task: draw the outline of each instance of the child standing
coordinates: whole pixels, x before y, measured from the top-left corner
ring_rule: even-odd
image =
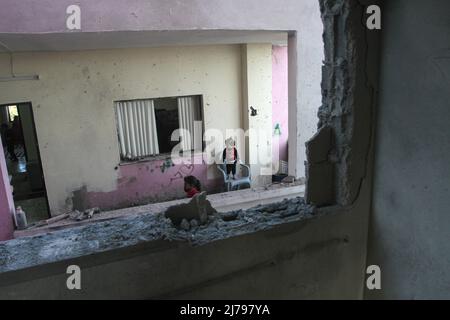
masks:
[[[226,172],[229,178],[235,179],[236,175],[236,165],[238,161],[238,153],[235,145],[236,145],[235,141],[231,138],[230,138],[225,141],[226,147],[223,151],[223,161],[226,165]],[[232,174],[230,178],[230,173]]]

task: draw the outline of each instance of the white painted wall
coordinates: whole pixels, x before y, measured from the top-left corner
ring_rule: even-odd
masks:
[[[219,45],[211,46],[151,48],[147,49],[125,49],[94,51],[38,53],[20,53],[14,55],[15,74],[40,74],[40,81],[0,82],[1,103],[32,101],[39,143],[51,209],[53,214],[64,207],[66,198],[71,197],[71,193],[85,185],[88,191],[112,191],[116,188],[117,171],[113,169],[120,163],[113,101],[130,99],[202,94],[204,98],[205,127],[223,129],[241,127],[242,94],[241,49],[241,45]],[[8,56],[4,54],[0,56],[0,75],[8,75]],[[271,59],[267,65],[259,66],[271,70]]]
[[[248,148],[246,148],[246,162],[251,164],[252,184],[254,187],[261,186],[271,182],[272,142],[272,44],[248,44],[243,46],[243,70],[244,74],[243,78],[245,83],[244,98],[243,96],[244,106],[243,115],[244,129],[248,131]],[[250,106],[257,110],[257,116],[251,116]]]

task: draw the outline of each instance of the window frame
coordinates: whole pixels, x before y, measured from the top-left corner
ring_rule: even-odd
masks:
[[[146,156],[139,159],[127,160],[122,157],[120,149],[119,121],[117,111],[116,104],[120,102],[126,102],[148,100],[169,99],[174,98],[176,99],[186,97],[198,97],[199,99],[200,115],[202,123],[202,137],[205,131],[205,123],[204,100],[204,94],[191,94],[189,95],[169,96],[146,98],[140,98],[130,99],[114,100],[113,102],[114,116],[116,124],[116,130],[117,144],[119,152],[118,153],[119,161],[118,165],[123,166],[156,161],[160,161],[165,160],[171,157],[172,153],[158,153],[160,154]],[[202,140],[202,151],[197,153],[194,149],[190,150],[192,156],[205,156],[205,141]]]

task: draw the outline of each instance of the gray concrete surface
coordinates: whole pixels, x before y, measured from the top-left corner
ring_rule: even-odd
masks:
[[[446,0],[397,0],[385,2],[384,13],[381,79],[374,182],[373,210],[370,232],[368,263],[380,265],[382,273],[382,291],[366,291],[366,298],[381,299],[409,299],[450,298],[450,163],[450,2]]]
[[[112,237],[111,226],[104,225],[104,232],[91,233],[90,242],[94,248],[100,242],[109,246],[119,245],[115,249],[75,258],[65,259],[34,267],[8,272],[0,273],[0,299],[16,299],[36,298],[43,299],[83,299],[180,298],[237,299],[241,298],[314,299],[356,299],[362,295],[362,282],[364,275],[361,266],[365,260],[365,239],[366,231],[359,228],[364,217],[357,212],[362,207],[356,206],[356,211],[336,210],[326,212],[322,211],[323,215],[300,220],[295,216],[287,219],[284,223],[263,228],[264,224],[247,222],[246,231],[253,226],[258,229],[251,232],[243,232],[239,229],[246,224],[244,217],[215,233],[218,237],[202,243],[190,238],[194,235],[201,239],[203,231],[193,233],[173,231],[179,236],[147,242],[144,237],[154,235],[160,228],[145,227],[145,221],[140,217],[141,224],[135,221],[121,222],[129,229],[117,229],[115,240],[103,242],[105,236]],[[29,250],[22,242],[23,248],[14,252],[23,252],[27,250],[41,260],[46,254],[65,256],[73,247],[72,255],[81,246],[88,247],[89,241],[76,240],[77,236],[84,237],[90,234],[72,232],[71,237],[65,238],[67,243],[50,243],[35,238],[34,246],[44,245],[40,250]],[[71,291],[66,288],[66,268],[73,263],[81,267],[81,291]],[[221,236],[227,233],[226,228],[235,235],[227,239]],[[34,238],[24,238],[16,241],[23,242]]]

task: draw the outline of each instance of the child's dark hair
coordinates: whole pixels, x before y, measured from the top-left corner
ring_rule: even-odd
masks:
[[[201,191],[201,184],[200,182],[196,177],[192,176],[188,176],[184,178],[184,182],[190,185],[195,187],[198,191]]]

